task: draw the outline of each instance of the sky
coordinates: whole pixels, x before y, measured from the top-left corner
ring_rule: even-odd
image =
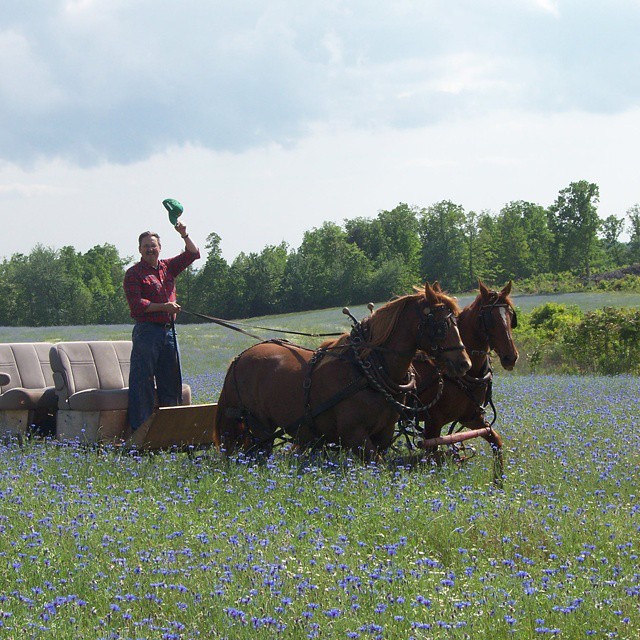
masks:
[[[508,202],[522,199],[548,207],[571,182],[585,179],[600,186],[599,215],[623,217],[640,199],[637,158],[640,147],[640,0],[213,0],[2,0],[0,19],[0,204],[4,231],[0,236],[0,258],[29,252],[38,244],[57,249],[70,245],[81,252],[108,242],[124,256],[137,257],[137,235],[148,229],[160,232],[166,258],[184,247],[161,204],[165,197],[175,198],[185,206],[182,220],[204,253],[207,235],[218,233],[226,260],[284,242],[297,249],[306,230],[356,217],[371,218],[402,203],[422,208],[448,199],[470,211],[498,211]]]

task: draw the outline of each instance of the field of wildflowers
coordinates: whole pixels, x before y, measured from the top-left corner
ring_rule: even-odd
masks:
[[[279,449],[271,459],[257,463],[241,457],[227,462],[214,452],[130,456],[37,440],[0,444],[0,638],[110,639],[277,638],[447,639],[506,638],[616,638],[631,640],[640,637],[640,490],[638,486],[640,377],[520,376],[499,372],[493,388],[499,416],[495,426],[505,438],[506,477],[503,490],[493,487],[491,454],[485,442],[476,443],[477,455],[463,466],[423,464],[410,468],[392,454],[384,465],[364,465],[344,455],[300,458]],[[198,402],[214,401],[218,396],[228,361],[253,340],[207,324],[181,329],[183,370]],[[6,332],[2,340],[44,340],[128,338],[128,327],[74,327]],[[318,330],[312,313],[307,324],[291,319],[296,330]],[[344,321],[337,317],[335,330],[344,329]]]

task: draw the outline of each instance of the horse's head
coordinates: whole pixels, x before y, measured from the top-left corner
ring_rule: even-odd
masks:
[[[490,348],[498,354],[502,366],[507,370],[512,370],[517,362],[519,355],[512,336],[512,328],[517,327],[517,315],[511,299],[509,295],[512,288],[511,280],[499,293],[489,289],[479,280],[479,318],[480,328],[484,333]]]
[[[436,282],[433,287],[427,282],[424,289],[424,295],[418,299],[419,318],[417,347],[428,354],[441,364],[445,365],[448,373],[453,376],[462,376],[470,369],[471,363],[459,334],[456,318],[459,312],[459,308],[454,298],[447,296]]]

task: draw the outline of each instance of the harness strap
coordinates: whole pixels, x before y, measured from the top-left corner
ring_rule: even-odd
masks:
[[[360,377],[354,379],[345,387],[329,399],[318,405],[311,410],[310,406],[304,416],[283,428],[284,431],[288,433],[293,431],[297,432],[302,425],[306,423],[308,424],[314,436],[318,437],[322,436],[317,430],[313,421],[314,418],[336,405],[348,397],[368,387],[367,379]]]
[[[187,310],[183,308],[181,312],[186,314],[205,319],[211,322],[244,334],[262,341],[262,337],[253,334],[241,328],[242,326],[250,328],[273,332],[304,336],[309,337],[329,337],[342,335],[342,333],[308,333],[291,330],[285,330],[269,327],[258,326],[240,322],[236,322],[232,323],[228,321],[204,314]]]
[[[346,387],[326,401],[317,406],[308,412],[302,417],[284,427],[278,427],[274,433],[260,439],[256,437],[253,428],[259,428],[261,431],[266,432],[264,426],[258,421],[256,417],[245,409],[227,410],[228,415],[233,410],[233,415],[228,417],[236,417],[237,419],[246,420],[249,427],[250,433],[254,438],[254,442],[251,448],[257,447],[276,438],[293,441],[293,437],[290,432],[297,432],[305,423],[309,424],[312,434],[316,437],[319,442],[323,437],[315,427],[313,419],[348,397],[368,387],[366,380],[361,377],[355,379]]]

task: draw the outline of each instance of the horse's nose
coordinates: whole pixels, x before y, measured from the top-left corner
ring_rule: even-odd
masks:
[[[512,353],[501,356],[501,365],[507,370],[513,369],[518,359],[518,353],[510,354]]]
[[[464,351],[465,357],[461,358],[457,365],[457,371],[458,375],[463,376],[468,372],[472,365],[470,360]]]

